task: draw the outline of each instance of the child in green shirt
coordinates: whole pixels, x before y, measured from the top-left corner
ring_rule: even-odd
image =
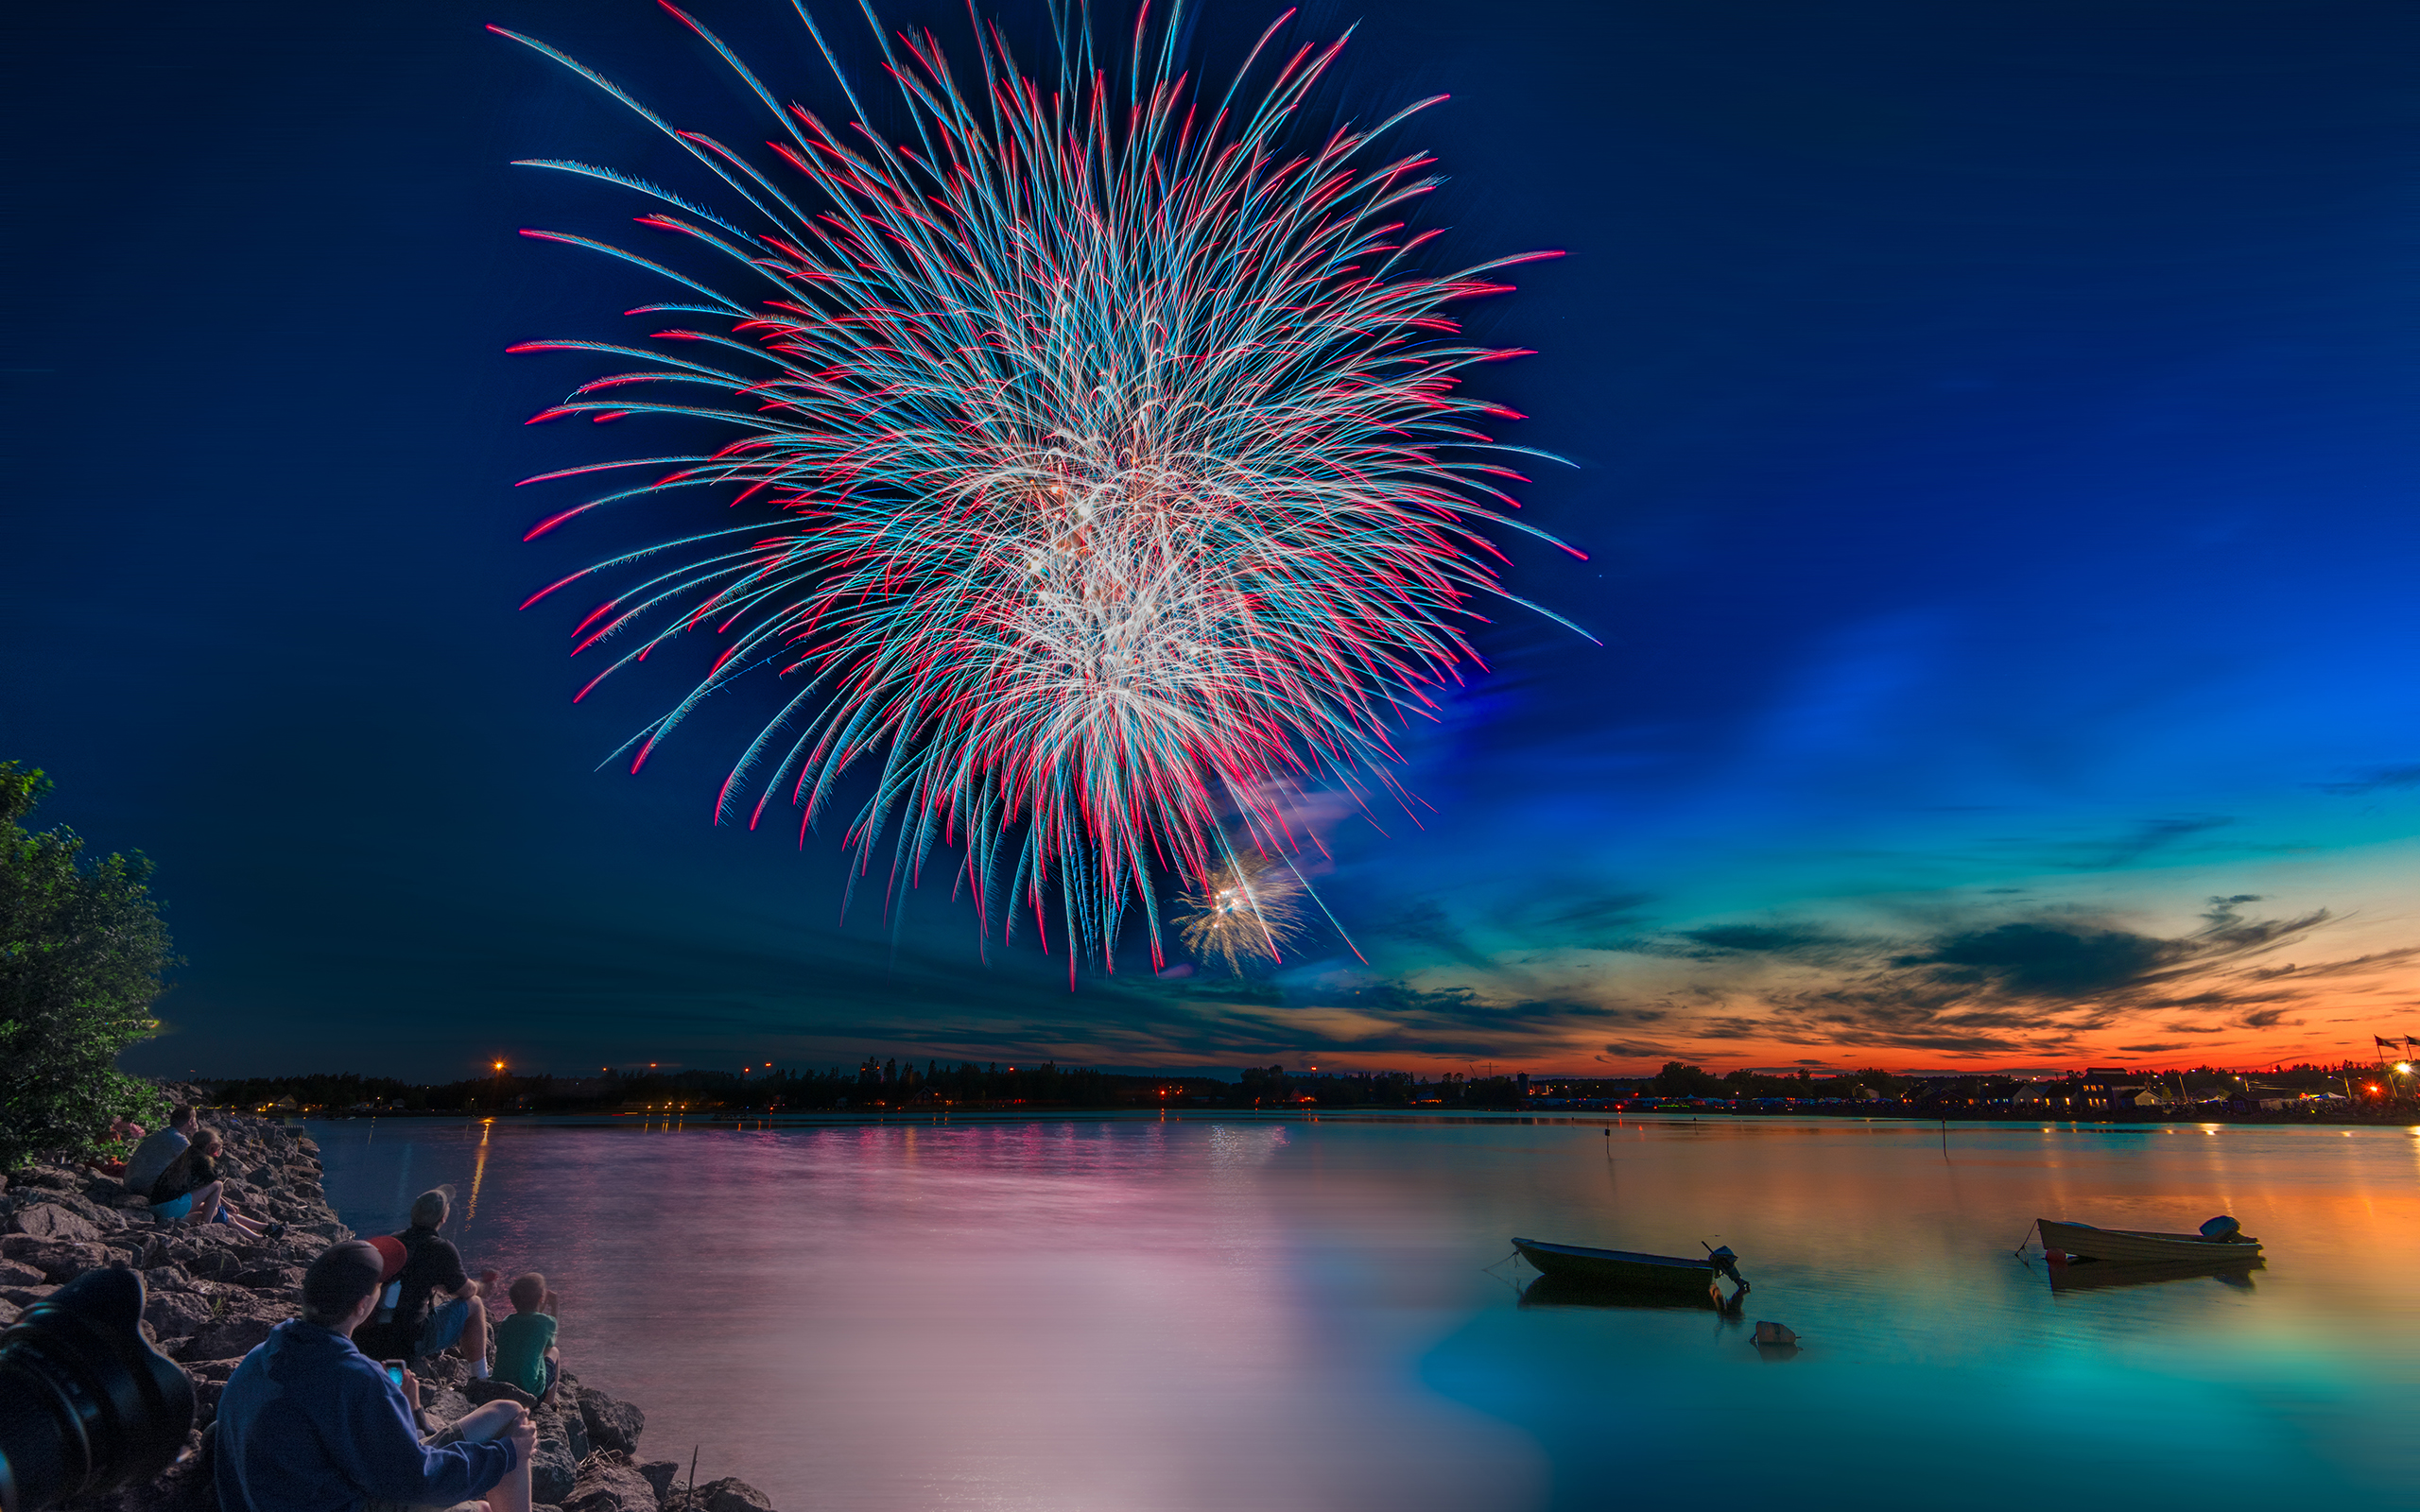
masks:
[[[549,1402],[560,1375],[560,1350],[556,1346],[558,1297],[546,1288],[544,1276],[534,1272],[522,1274],[511,1282],[508,1294],[516,1311],[494,1326],[495,1351],[493,1378],[510,1383],[538,1397],[542,1405]]]

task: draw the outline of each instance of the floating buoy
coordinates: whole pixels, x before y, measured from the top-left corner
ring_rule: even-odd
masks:
[[[1800,1336],[1785,1325],[1772,1321],[1759,1321],[1754,1325],[1754,1343],[1761,1347],[1796,1347]]]

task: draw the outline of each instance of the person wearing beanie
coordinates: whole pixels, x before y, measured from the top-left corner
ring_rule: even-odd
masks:
[[[314,1261],[303,1278],[302,1316],[282,1324],[242,1360],[226,1383],[217,1407],[215,1478],[221,1512],[349,1512],[384,1503],[425,1507],[485,1507],[488,1512],[529,1512],[535,1426],[525,1410],[508,1401],[492,1402],[424,1439],[414,1422],[420,1383],[406,1369],[398,1382],[354,1346],[350,1335],[378,1305],[384,1262],[377,1248],[357,1239],[332,1246]]]

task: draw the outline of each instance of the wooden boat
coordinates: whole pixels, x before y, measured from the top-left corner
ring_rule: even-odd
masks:
[[[2138,1263],[2230,1262],[2260,1255],[2260,1241],[2238,1232],[2220,1239],[2204,1238],[2202,1234],[2111,1229],[2043,1218],[2036,1222],[2046,1250],[2062,1251],[2098,1261]]]
[[[1745,1288],[1727,1247],[1698,1259],[1619,1251],[1535,1241],[1515,1236],[1511,1242],[1523,1258],[1547,1277],[1608,1286],[1651,1287],[1704,1293],[1714,1285],[1717,1273],[1728,1276]]]

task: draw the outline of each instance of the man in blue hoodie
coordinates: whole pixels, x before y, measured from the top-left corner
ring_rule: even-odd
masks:
[[[530,1504],[529,1461],[535,1447],[535,1426],[524,1410],[508,1402],[490,1403],[434,1443],[424,1443],[413,1417],[418,1383],[407,1374],[400,1386],[349,1337],[375,1308],[383,1264],[378,1250],[364,1241],[348,1241],[324,1251],[305,1272],[302,1317],[283,1323],[241,1362],[227,1383],[216,1412],[216,1481],[222,1512],[352,1512],[368,1501],[446,1507],[493,1493],[491,1512],[527,1512]]]

